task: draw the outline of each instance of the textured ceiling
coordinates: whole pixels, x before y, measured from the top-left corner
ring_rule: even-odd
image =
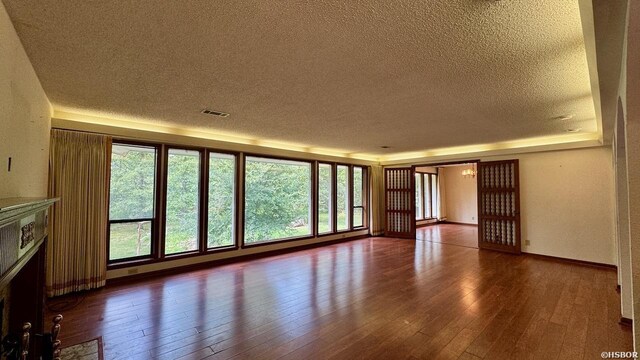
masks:
[[[583,132],[597,132],[597,126],[577,0],[458,0],[421,2],[404,0],[387,2],[328,0],[304,1],[199,1],[103,0],[97,1],[3,0],[45,90],[56,110],[82,112],[103,116],[126,117],[166,126],[179,126],[355,153],[385,154],[564,134],[567,128],[581,128]],[[198,113],[205,108],[231,113],[226,119]],[[552,119],[565,114],[575,114],[571,121]]]

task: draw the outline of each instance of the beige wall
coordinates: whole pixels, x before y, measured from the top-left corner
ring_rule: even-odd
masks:
[[[446,214],[447,221],[469,224],[477,224],[477,179],[474,177],[463,177],[461,173],[464,169],[470,168],[470,165],[447,167],[441,168],[445,173],[444,180],[445,192]]]
[[[588,148],[495,156],[478,158],[482,161],[513,159],[520,159],[522,239],[522,252],[615,265],[617,261],[615,241],[615,201],[613,164],[611,147],[606,146]],[[470,160],[462,157],[448,160],[457,161]],[[530,245],[525,244],[526,239],[530,241]],[[440,160],[433,160],[435,164]]]
[[[0,2],[0,198],[15,197],[33,197],[46,196],[47,190],[48,155],[51,107],[32,66],[18,37],[2,2]],[[12,170],[8,171],[8,158],[12,157]]]
[[[487,158],[482,161],[505,159],[520,159],[520,183],[522,231],[522,249],[524,252],[616,265],[615,230],[615,209],[612,154],[610,147],[597,147],[598,148],[579,149]],[[525,245],[526,240],[530,240],[530,246]]]

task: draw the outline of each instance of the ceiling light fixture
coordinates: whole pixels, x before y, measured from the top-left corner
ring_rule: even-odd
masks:
[[[471,168],[465,169],[462,172],[462,176],[466,178],[475,178],[477,172],[475,168],[475,164],[473,164]]]
[[[203,114],[212,115],[222,117],[227,117],[231,114],[228,113],[217,111],[205,109],[200,112]]]

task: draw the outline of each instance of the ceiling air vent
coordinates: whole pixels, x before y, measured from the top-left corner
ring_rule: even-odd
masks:
[[[200,112],[203,114],[212,115],[214,116],[227,117],[231,114],[228,113],[211,110],[205,109]]]

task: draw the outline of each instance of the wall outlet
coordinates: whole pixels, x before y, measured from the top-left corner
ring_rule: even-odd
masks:
[[[525,246],[530,246],[530,240],[525,240]]]
[[[132,269],[128,269],[128,275],[130,275],[137,274],[138,272],[138,268],[130,268]]]

